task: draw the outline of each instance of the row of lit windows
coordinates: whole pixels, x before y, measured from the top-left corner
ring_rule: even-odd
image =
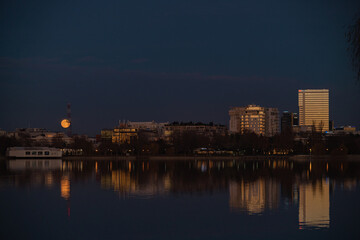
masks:
[[[46,152],[41,151],[35,152],[37,151],[31,151],[33,152],[27,151],[24,153],[27,155],[40,155],[38,156],[43,155],[49,155],[50,154],[49,151],[44,151]]]

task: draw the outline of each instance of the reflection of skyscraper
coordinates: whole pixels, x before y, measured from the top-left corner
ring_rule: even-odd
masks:
[[[330,223],[330,206],[329,195],[330,191],[329,183],[324,180],[320,181],[322,182],[317,182],[316,185],[310,184],[303,184],[299,186],[299,228],[307,227],[324,228],[324,227],[328,228]]]
[[[329,89],[307,89],[305,90],[298,90],[299,121],[299,125],[307,127],[315,126],[318,131],[329,131]]]
[[[250,214],[258,214],[264,211],[266,208],[271,209],[276,208],[278,205],[280,192],[280,188],[278,183],[269,179],[259,179],[254,182],[250,182],[246,183],[242,181],[240,183],[236,182],[230,182],[229,187],[230,196],[229,205],[232,210],[244,210]]]

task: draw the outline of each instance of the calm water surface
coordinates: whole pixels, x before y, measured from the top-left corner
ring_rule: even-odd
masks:
[[[348,161],[344,159],[328,159],[297,162],[283,159],[235,160],[148,161],[144,160],[128,161],[84,160],[0,160],[0,239],[306,239],[360,239],[360,161]]]

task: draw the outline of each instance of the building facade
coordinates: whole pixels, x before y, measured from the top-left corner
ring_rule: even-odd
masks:
[[[265,136],[270,137],[275,135],[279,133],[280,131],[279,112],[277,108],[265,108]]]
[[[134,128],[131,127],[125,124],[119,124],[119,126],[113,129],[112,138],[112,143],[122,144],[127,143],[129,144],[136,140],[138,137],[138,129]]]
[[[157,141],[161,139],[163,139],[164,136],[165,126],[169,124],[169,122],[158,123],[154,121],[148,122],[137,122],[127,121],[127,125],[131,128],[133,128],[138,129],[141,134],[150,141]]]
[[[224,136],[227,134],[227,130],[226,126],[217,124],[193,123],[173,123],[165,126],[164,135],[164,139],[167,141],[171,141],[172,138],[176,135],[181,135],[185,133],[189,133],[190,132],[199,135],[211,138],[216,136],[217,135]]]
[[[287,112],[289,111],[285,111],[282,113],[281,120],[281,132],[292,131],[295,129],[293,128],[299,125],[298,113]]]
[[[245,107],[234,107],[229,110],[230,121],[229,124],[229,133],[239,133],[243,134],[247,132],[253,132],[259,135],[269,136],[273,136],[279,132],[279,114],[277,108],[266,108],[255,105],[249,105]]]
[[[329,130],[329,89],[307,89],[305,90],[298,90],[298,95],[299,117],[299,126],[301,127],[303,126],[310,130],[314,127],[316,131],[324,132]]]

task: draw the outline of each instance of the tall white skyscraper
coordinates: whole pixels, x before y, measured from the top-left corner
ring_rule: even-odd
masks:
[[[329,130],[329,89],[307,89],[305,90],[298,90],[298,95],[299,117],[299,126],[307,127],[309,129],[314,126],[316,130],[324,132]]]

